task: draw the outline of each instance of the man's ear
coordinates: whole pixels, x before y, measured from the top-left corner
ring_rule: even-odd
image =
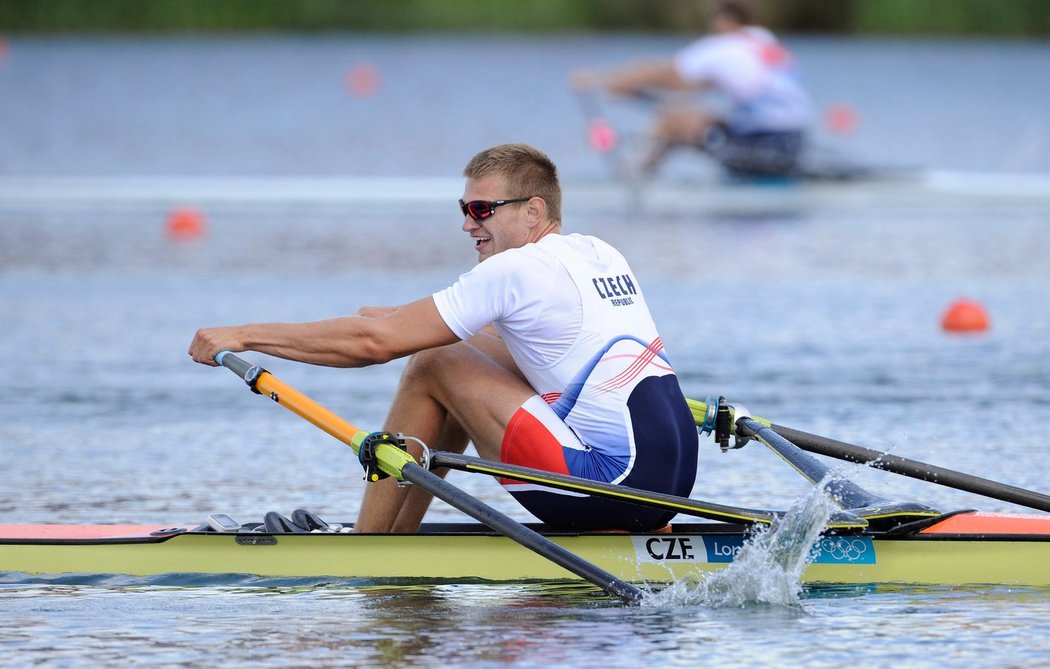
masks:
[[[535,196],[525,203],[525,211],[530,227],[537,227],[547,220],[547,206],[545,200],[537,196]]]

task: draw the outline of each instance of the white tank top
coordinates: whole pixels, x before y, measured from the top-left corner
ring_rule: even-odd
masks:
[[[587,445],[611,454],[627,454],[632,450],[631,419],[626,403],[631,391],[643,378],[673,374],[640,287],[624,257],[609,244],[590,236],[549,234],[540,241],[493,255],[465,274],[452,286],[433,295],[439,312],[449,328],[464,340],[492,323],[504,340],[512,356],[532,386]]]
[[[696,40],[674,56],[674,66],[683,80],[693,84],[707,83],[727,95],[733,104],[725,120],[731,127],[741,132],[801,130],[811,121],[812,103],[799,79],[795,60],[770,31],[758,26],[748,26],[737,31],[709,36]]]

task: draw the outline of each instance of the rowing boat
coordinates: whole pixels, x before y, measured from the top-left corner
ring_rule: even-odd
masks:
[[[262,523],[247,523],[224,533],[205,522],[178,526],[142,525],[0,525],[0,571],[34,574],[122,574],[140,576],[171,574],[248,574],[266,577],[316,577],[389,581],[506,581],[575,579],[574,574],[479,524],[425,524],[417,534],[360,534],[341,531],[283,532],[268,530]],[[802,578],[807,583],[846,584],[889,584],[1050,586],[1050,517],[1021,514],[996,514],[965,511],[936,517],[889,531],[846,531],[823,535]],[[745,525],[726,523],[676,523],[669,532],[647,534],[542,532],[554,542],[626,581],[657,583],[699,579],[730,564],[741,549],[749,531]]]
[[[236,374],[254,392],[275,401],[352,448],[365,468],[367,482],[387,476],[412,484],[473,517],[482,524],[429,524],[414,533],[353,533],[348,525],[327,523],[308,511],[296,510],[289,519],[271,511],[261,523],[240,524],[222,513],[209,516],[207,522],[173,526],[143,525],[0,525],[0,572],[36,574],[124,574],[134,576],[173,574],[245,574],[266,577],[314,577],[376,580],[467,580],[499,581],[584,579],[631,604],[645,593],[632,583],[698,580],[735,562],[757,527],[773,527],[774,546],[784,527],[785,545],[800,545],[800,557],[809,552],[802,578],[807,583],[1050,586],[1050,515],[963,512],[943,513],[922,504],[889,500],[839,477],[803,450],[869,463],[894,472],[1050,512],[1050,496],[784,428],[731,407],[723,398],[688,402],[699,427],[725,449],[737,448],[753,438],[771,449],[842,509],[821,519],[812,535],[785,512],[737,508],[457,454],[425,451],[421,462],[406,452],[404,436],[361,430],[262,369],[228,352],[220,352],[215,361]],[[601,532],[574,533],[521,524],[452,486],[429,470],[434,466],[509,478],[582,494],[666,509],[719,522],[676,524],[651,533]]]

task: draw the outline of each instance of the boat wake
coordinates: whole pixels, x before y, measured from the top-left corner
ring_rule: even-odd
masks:
[[[823,481],[794,503],[782,519],[771,526],[757,526],[728,567],[723,570],[707,574],[703,579],[695,582],[680,581],[646,596],[641,605],[658,607],[700,605],[715,608],[741,608],[753,605],[770,605],[801,609],[802,575],[807,564],[813,559],[817,542],[835,507],[824,491],[827,481]]]

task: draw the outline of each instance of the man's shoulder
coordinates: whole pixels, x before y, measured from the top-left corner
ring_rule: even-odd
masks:
[[[778,41],[774,33],[766,27],[758,25],[750,25],[743,29],[742,33],[748,36],[749,39],[756,39],[764,41]]]
[[[607,262],[610,258],[623,256],[614,247],[596,237],[578,233],[566,234],[549,234],[537,241],[515,248],[505,250],[488,258],[475,268],[483,272],[500,273],[511,271],[519,271],[527,267],[537,268],[541,271],[549,269],[559,264],[574,263],[584,259],[594,262]]]
[[[474,267],[473,273],[488,275],[509,274],[519,273],[531,267],[539,267],[546,268],[557,262],[557,256],[554,246],[549,242],[542,245],[537,242],[518,247],[507,249],[491,256]]]
[[[599,253],[607,249],[614,249],[611,245],[597,237],[580,233],[547,235],[534,245],[542,249],[554,251],[562,249],[584,254]]]

